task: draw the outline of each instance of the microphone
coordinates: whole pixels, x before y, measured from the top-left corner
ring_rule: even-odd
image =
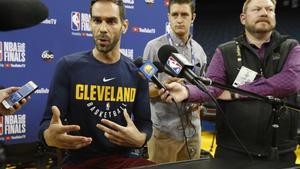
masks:
[[[163,45],[158,51],[158,57],[161,63],[166,66],[166,68],[170,70],[172,73],[176,75],[176,77],[181,77],[186,78],[186,79],[194,84],[195,84],[195,80],[199,77],[191,70],[193,67],[193,66],[186,58],[186,57],[181,54],[179,54],[177,50],[173,46],[167,45]]]
[[[136,65],[134,66],[141,67],[143,64],[143,58],[141,57],[136,58],[134,61],[133,59],[133,63]]]
[[[154,61],[153,63],[158,69],[158,73],[164,72],[169,75],[174,77],[175,76],[177,75],[175,74],[171,71],[169,70],[159,62],[158,61]]]
[[[147,61],[144,63],[143,64],[143,59],[140,57],[136,59],[132,62],[138,67],[140,67],[139,70],[144,76],[145,77],[149,80],[151,79],[154,84],[156,84],[159,89],[163,88],[166,89],[166,88],[159,80],[156,76],[155,74],[159,71],[157,67],[149,61]]]
[[[197,75],[192,71],[193,65],[188,61],[184,55],[178,53],[178,52],[173,46],[167,45],[163,45],[158,51],[158,57],[161,63],[173,73],[177,77],[185,78],[186,79],[190,82],[195,85],[200,89],[204,91],[208,91],[207,90],[205,85],[211,85],[212,81],[208,78],[200,77]]]
[[[23,28],[30,27],[39,23],[48,17],[48,9],[43,3],[38,0],[0,0],[0,31],[6,31]]]

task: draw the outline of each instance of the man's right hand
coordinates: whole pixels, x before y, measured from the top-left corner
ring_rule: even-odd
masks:
[[[63,125],[60,118],[60,111],[57,106],[52,106],[52,113],[53,113],[51,121],[49,126],[44,132],[44,138],[47,145],[50,146],[59,148],[64,149],[79,149],[88,145],[92,143],[92,138],[88,137],[80,136],[73,136],[68,134],[68,132],[76,131],[80,131],[80,126],[76,125]]]
[[[166,101],[164,102],[172,103],[174,99],[177,102],[181,102],[188,98],[189,94],[188,89],[184,86],[181,84],[177,82],[172,82],[170,83],[165,85],[167,89],[168,90],[161,89],[160,88],[159,93],[161,96],[161,100]]]

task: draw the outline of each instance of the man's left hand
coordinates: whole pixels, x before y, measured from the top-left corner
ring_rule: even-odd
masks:
[[[119,125],[113,122],[106,119],[102,119],[101,122],[103,124],[97,124],[96,127],[103,131],[106,138],[107,137],[112,143],[116,144],[120,146],[131,147],[140,147],[145,143],[146,139],[146,135],[145,133],[141,133],[136,127],[128,114],[126,109],[125,108],[123,112],[127,123],[126,127]]]

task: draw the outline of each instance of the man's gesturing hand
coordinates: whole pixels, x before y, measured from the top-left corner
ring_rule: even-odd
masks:
[[[142,133],[138,130],[128,114],[126,109],[125,108],[123,112],[127,123],[127,127],[124,127],[106,119],[102,119],[101,122],[105,125],[99,124],[97,124],[97,128],[98,128],[104,132],[105,137],[106,137],[113,143],[121,146],[132,147],[140,147],[145,143],[146,139],[146,134]]]
[[[44,132],[44,137],[45,141],[48,146],[51,146],[64,149],[78,149],[86,146],[90,144],[93,138],[81,136],[73,136],[68,134],[68,132],[74,131],[78,131],[80,130],[80,126],[76,125],[63,125],[60,118],[60,111],[56,106],[52,106],[52,111],[53,115],[49,126]]]

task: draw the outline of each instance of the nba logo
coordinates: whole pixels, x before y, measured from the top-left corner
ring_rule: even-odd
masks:
[[[78,12],[72,12],[71,15],[71,29],[74,31],[79,31],[80,29],[81,22],[80,19],[81,14]]]
[[[0,135],[3,135],[3,116],[0,116]]]
[[[3,61],[3,53],[2,46],[2,42],[0,40],[0,62]]]
[[[178,73],[179,75],[182,69],[182,66],[171,56],[170,56],[167,61],[167,63],[166,63],[168,67],[172,70],[173,70],[174,73],[178,75]]]

